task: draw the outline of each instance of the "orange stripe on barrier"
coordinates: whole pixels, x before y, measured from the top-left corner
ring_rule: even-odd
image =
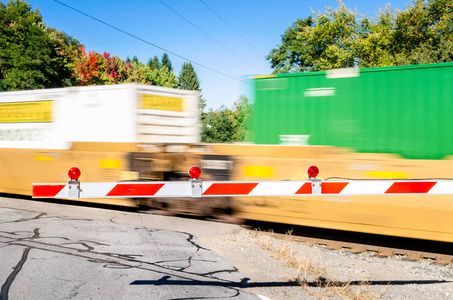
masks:
[[[257,183],[214,183],[202,194],[205,195],[247,195],[259,184]]]
[[[132,196],[145,196],[149,195],[151,196],[156,194],[164,185],[163,183],[156,183],[154,184],[118,184],[105,196],[125,196],[123,197]]]
[[[33,185],[32,188],[32,197],[55,197],[66,185],[64,184],[62,185]]]
[[[388,194],[409,193],[428,193],[431,189],[437,182],[394,182],[385,193]]]
[[[324,194],[338,194],[350,183],[346,182],[322,182],[321,187],[321,193]]]
[[[303,184],[295,194],[312,194],[312,190],[311,183],[307,182]]]

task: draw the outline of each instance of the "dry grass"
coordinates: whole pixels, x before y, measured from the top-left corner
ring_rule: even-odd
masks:
[[[253,236],[262,248],[271,252],[274,258],[282,262],[287,267],[292,268],[297,270],[297,274],[295,278],[287,278],[288,281],[296,282],[306,289],[308,293],[317,298],[322,299],[330,298],[337,299],[349,299],[372,300],[379,299],[383,296],[385,289],[379,292],[375,291],[369,282],[354,282],[350,281],[344,282],[337,281],[329,277],[329,269],[321,264],[321,258],[308,256],[301,253],[296,250],[295,243],[291,241],[291,232],[288,232],[284,240],[278,239],[272,236],[272,233],[265,233],[257,231]]]

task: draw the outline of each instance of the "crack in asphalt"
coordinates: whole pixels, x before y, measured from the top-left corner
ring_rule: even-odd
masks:
[[[119,269],[129,269],[133,268],[162,274],[165,277],[172,278],[179,278],[182,282],[193,281],[215,285],[220,282],[220,286],[233,290],[237,295],[237,283],[212,276],[219,273],[239,271],[237,269],[229,270],[220,270],[203,274],[187,271],[191,266],[195,256],[200,250],[210,251],[210,250],[196,243],[193,235],[182,232],[175,233],[187,235],[186,241],[195,248],[194,254],[185,259],[179,261],[187,261],[187,266],[175,268],[161,265],[163,264],[173,262],[178,260],[172,260],[153,262],[138,259],[143,255],[102,252],[94,251],[96,245],[109,246],[111,245],[85,240],[62,244],[55,244],[41,241],[51,238],[69,240],[67,237],[48,237],[40,235],[40,228],[35,228],[32,235],[28,231],[29,237],[23,237],[25,231],[15,232],[0,231],[0,242],[10,245],[19,245],[25,247],[22,257],[1,288],[0,296],[0,300],[7,300],[10,287],[26,262],[30,251],[36,249],[84,258],[91,263],[102,263],[104,268]],[[162,232],[162,230],[147,230],[153,239],[152,232]],[[26,220],[35,220],[46,214],[40,214],[37,216]],[[68,245],[81,245],[84,249],[73,248]],[[200,260],[195,261],[204,262],[215,262],[217,261]],[[21,219],[16,221],[24,222],[26,219]],[[230,295],[225,298],[232,298]],[[203,299],[201,298],[191,298],[194,299]]]
[[[25,218],[12,221],[8,221],[0,222],[0,224],[14,223],[25,222],[33,220],[37,220],[41,218],[43,216],[47,214],[45,213],[41,213],[36,216],[32,218]]]
[[[15,266],[13,271],[8,277],[5,282],[2,286],[0,292],[0,300],[8,300],[8,296],[9,290],[14,280],[21,270],[26,261],[28,257],[28,255],[32,248],[30,247],[25,248],[25,249],[21,258],[17,265]]]

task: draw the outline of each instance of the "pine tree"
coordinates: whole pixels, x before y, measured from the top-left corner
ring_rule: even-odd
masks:
[[[201,90],[200,87],[200,82],[196,73],[191,63],[189,62],[185,62],[182,67],[178,77],[178,82],[179,82],[178,86],[180,89],[189,90]]]
[[[147,64],[151,70],[160,69],[160,64],[159,60],[157,56],[154,56],[151,60],[151,58],[148,60],[148,64]]]
[[[162,56],[161,63],[161,67],[167,67],[168,71],[173,71],[173,70],[172,64],[169,58],[167,53],[164,53]]]
[[[180,89],[189,90],[196,90],[201,91],[200,82],[199,78],[190,62],[185,62],[182,67],[178,77],[178,86]],[[205,107],[206,107],[206,102],[200,95],[200,108],[202,112]]]

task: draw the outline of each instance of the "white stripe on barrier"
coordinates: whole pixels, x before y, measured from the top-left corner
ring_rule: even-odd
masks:
[[[453,192],[453,181],[448,181],[444,180],[446,181],[438,181],[436,185],[427,193],[429,194],[452,194]]]
[[[295,195],[296,193],[301,187],[305,182],[301,182],[281,181],[273,181],[271,182],[261,182],[250,192],[250,196],[276,196],[289,195],[287,196]]]
[[[392,181],[382,180],[377,180],[372,182],[367,180],[368,181],[353,181],[349,182],[347,186],[340,192],[340,195],[380,195],[385,193],[393,183]]]

